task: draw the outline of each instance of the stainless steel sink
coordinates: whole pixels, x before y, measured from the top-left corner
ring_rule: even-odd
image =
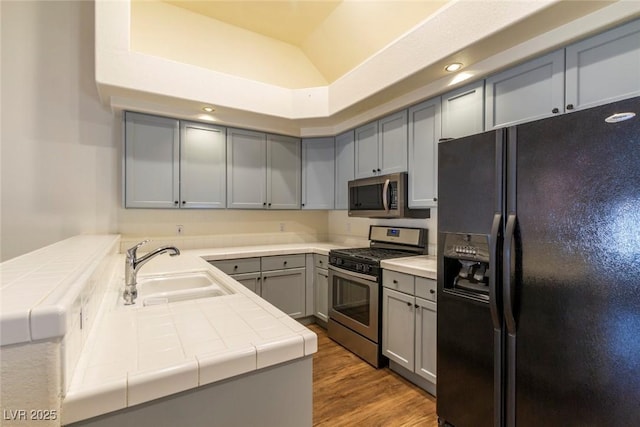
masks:
[[[139,277],[137,286],[138,294],[138,300],[136,305],[140,304],[144,306],[162,304],[173,302],[202,298],[216,297],[234,294],[233,290],[221,284],[207,271],[198,271],[173,274]]]

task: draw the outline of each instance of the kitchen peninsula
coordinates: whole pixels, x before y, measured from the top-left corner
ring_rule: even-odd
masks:
[[[26,404],[55,412],[56,418],[40,425],[65,425],[78,422],[82,425],[137,425],[141,419],[154,425],[292,425],[311,425],[312,407],[312,354],[317,351],[317,339],[314,333],[204,260],[306,253],[326,254],[335,245],[316,243],[292,244],[224,249],[220,248],[187,250],[177,257],[158,256],[143,267],[138,279],[189,272],[207,272],[220,285],[230,291],[228,295],[155,305],[124,306],[121,296],[124,272],[124,255],[118,253],[119,236],[77,236],[3,263],[3,304],[11,300],[12,287],[17,294],[16,282],[28,283],[47,271],[61,270],[72,264],[77,265],[45,298],[13,316],[2,306],[3,345],[2,376],[5,387],[18,380],[10,373],[26,369],[25,362],[41,354],[40,364],[47,365],[42,374],[31,379],[31,389],[47,388],[39,399],[28,399],[29,388],[17,383],[11,394],[13,409],[22,409]],[[16,322],[26,316],[26,336],[15,336],[13,344],[5,343]],[[50,330],[47,338],[42,324],[53,325],[54,311],[60,328]],[[42,266],[37,263],[56,254],[69,254]],[[55,380],[42,384],[48,376]],[[49,349],[45,352],[38,351],[43,346]]]

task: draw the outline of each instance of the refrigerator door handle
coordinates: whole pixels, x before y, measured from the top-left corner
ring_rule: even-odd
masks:
[[[514,284],[512,278],[512,273],[511,269],[514,245],[514,238],[517,216],[513,213],[508,216],[505,232],[504,245],[503,274],[503,301],[505,321],[507,329],[507,334],[516,336],[516,325],[514,313]]]
[[[498,264],[498,243],[499,235],[502,223],[502,216],[499,212],[494,215],[490,238],[489,279],[489,297],[490,309],[494,330],[500,330],[502,322],[500,311],[498,306],[500,298],[497,292]]]

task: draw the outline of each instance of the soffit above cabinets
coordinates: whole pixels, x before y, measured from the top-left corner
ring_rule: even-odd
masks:
[[[334,135],[386,114],[453,89],[466,83],[453,80],[463,74],[475,80],[525,60],[565,45],[640,15],[640,2],[561,0],[503,1],[452,0],[438,8],[370,55],[331,83],[297,43],[310,33],[292,29],[289,42],[265,35],[269,30],[255,28],[258,20],[251,18],[242,23],[247,29],[231,23],[231,18],[212,18],[186,9],[188,2],[179,1],[180,7],[163,1],[130,0],[126,1],[96,0],[96,80],[101,99],[115,111],[126,109],[297,136],[315,136]],[[182,56],[190,43],[172,35],[183,33],[176,16],[191,14],[193,26],[207,28],[213,25],[221,31],[218,41],[224,50],[213,56],[207,52],[210,40],[199,41],[201,49],[190,55],[175,57],[139,49],[135,26],[128,23],[147,17],[149,25],[164,33],[164,39],[159,44],[152,33],[142,33],[142,45],[158,45]],[[372,2],[390,9],[396,6],[396,1],[346,1],[321,4],[305,26],[310,27],[331,18],[346,5],[360,8]],[[344,30],[337,41],[327,36],[323,45],[327,51],[334,51],[354,35]],[[254,42],[266,47],[276,47],[282,61],[266,49],[253,48],[242,57],[239,46],[255,46]],[[454,75],[444,72],[444,65],[450,62],[463,62],[464,68]],[[166,15],[160,24],[143,8],[155,6]],[[215,105],[215,113],[203,117],[203,105]],[[194,63],[193,56],[209,59],[211,66]],[[287,26],[285,18],[269,18],[283,27]],[[269,0],[254,2],[212,2],[217,3],[273,3]],[[221,64],[229,68],[215,69]],[[297,87],[289,85],[296,79]],[[417,3],[410,0],[398,3]]]

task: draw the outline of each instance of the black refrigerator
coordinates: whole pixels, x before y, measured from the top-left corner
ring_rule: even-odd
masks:
[[[581,111],[439,143],[438,245],[437,410],[440,424],[458,427],[640,426],[640,98],[633,98]]]

